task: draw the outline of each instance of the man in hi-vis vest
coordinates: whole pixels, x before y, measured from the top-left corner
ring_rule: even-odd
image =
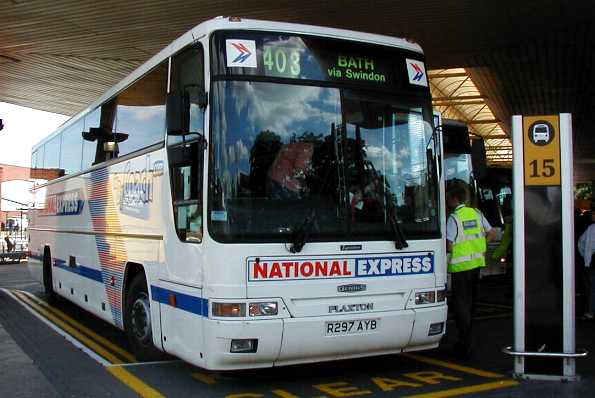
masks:
[[[454,311],[457,330],[457,342],[454,347],[455,354],[467,358],[471,356],[472,342],[472,319],[479,288],[479,270],[486,265],[485,256],[488,241],[494,239],[497,233],[479,210],[465,205],[467,194],[465,187],[460,184],[454,184],[447,190],[446,204],[450,212],[447,222],[446,232],[448,259],[448,271],[451,275],[452,289],[452,307]]]

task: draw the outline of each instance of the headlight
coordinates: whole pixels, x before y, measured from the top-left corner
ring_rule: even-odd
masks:
[[[278,314],[278,306],[277,302],[259,302],[255,303],[249,303],[249,316],[273,316]]]
[[[415,298],[415,304],[417,305],[430,304],[435,303],[435,292],[433,291],[429,291],[425,292],[420,292],[416,293]]]
[[[444,326],[444,322],[439,322],[441,323],[435,323],[431,324],[428,332],[428,336],[432,336],[437,335],[443,333]]]
[[[244,317],[246,312],[246,307],[245,303],[222,303],[212,302],[212,315],[220,317]]]
[[[436,300],[437,302],[441,302],[445,301],[446,297],[446,289],[441,289],[443,290],[438,290],[436,296]]]
[[[231,339],[230,352],[233,353],[256,353],[258,344],[258,339]]]

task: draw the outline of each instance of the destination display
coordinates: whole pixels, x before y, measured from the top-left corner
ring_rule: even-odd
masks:
[[[212,46],[213,76],[255,76],[307,80],[340,82],[394,89],[417,89],[421,86],[427,87],[427,79],[422,55],[406,50],[391,47],[315,37],[253,32],[220,32],[214,35]]]

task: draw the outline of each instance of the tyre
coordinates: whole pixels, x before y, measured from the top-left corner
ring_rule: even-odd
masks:
[[[44,290],[46,297],[50,301],[54,301],[58,298],[53,288],[52,266],[51,253],[49,247],[45,247],[44,250],[43,263],[42,268],[43,266],[43,282]]]
[[[124,322],[124,327],[132,350],[137,359],[144,361],[152,361],[160,359],[162,355],[160,351],[155,347],[153,342],[150,303],[145,276],[143,273],[136,275],[129,286],[126,296],[126,300]]]

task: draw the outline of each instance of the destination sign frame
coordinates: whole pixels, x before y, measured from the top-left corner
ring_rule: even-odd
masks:
[[[408,70],[412,60],[419,65],[425,65],[425,55],[413,51],[396,47],[330,38],[286,33],[247,31],[220,31],[214,33],[211,40],[211,56],[212,78],[231,77],[281,78],[295,80],[328,82],[370,87],[388,90],[406,90],[410,92],[429,93],[428,87],[419,84],[419,80],[427,79],[427,76],[419,76],[416,81],[411,81]],[[247,50],[252,43],[256,44],[254,53]],[[230,55],[229,49],[231,45],[239,50]],[[238,60],[242,61],[251,66],[242,67]],[[420,70],[425,74],[425,69]]]

